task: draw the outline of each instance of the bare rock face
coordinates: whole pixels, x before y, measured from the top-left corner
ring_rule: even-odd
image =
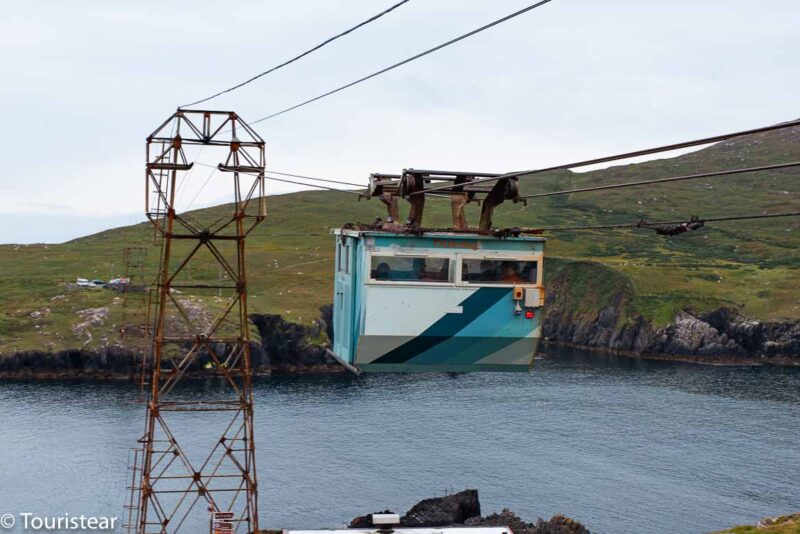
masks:
[[[400,520],[402,527],[436,527],[463,523],[470,518],[480,516],[480,506],[477,489],[468,489],[457,493],[443,497],[426,499],[413,506]]]
[[[514,534],[590,534],[589,530],[580,523],[562,515],[555,515],[549,520],[538,519],[536,523],[528,523],[506,508],[500,512],[481,517],[478,490],[468,489],[450,496],[426,499],[418,503],[399,519],[402,527],[439,527],[456,525],[508,527]],[[364,529],[373,527],[370,515],[356,517],[349,525],[350,528],[359,528]],[[387,511],[378,513],[392,513]]]
[[[700,318],[685,312],[680,312],[676,317],[674,323],[661,330],[654,347],[657,352],[680,355],[709,355],[746,356],[747,352],[743,347],[707,322]]]
[[[85,377],[102,379],[119,378],[126,378],[134,376],[141,361],[141,353],[116,346],[109,346],[92,350],[66,350],[54,352],[40,351],[28,351],[16,353],[0,358],[0,376],[24,378],[52,378],[56,379]]]
[[[555,515],[550,520],[546,520],[539,518],[536,523],[529,523],[524,521],[508,509],[504,509],[499,513],[492,514],[485,517],[477,517],[469,519],[465,523],[466,526],[506,526],[515,534],[590,534],[590,531],[580,523],[562,515]]]
[[[756,360],[768,363],[800,363],[800,321],[762,322],[745,317],[739,309],[723,308],[703,313],[685,310],[676,314],[674,322],[660,329],[637,310],[635,287],[620,273],[592,262],[551,260],[550,274],[546,283],[547,291],[543,333],[548,340],[586,347],[646,355],[663,355],[717,361]]]
[[[768,360],[774,358],[796,361],[800,358],[800,322],[760,322],[745,317],[737,309],[721,308],[704,314],[680,313],[675,317],[675,322],[658,331],[655,342],[649,349],[653,352],[667,354],[759,359]]]
[[[84,346],[88,345],[93,339],[91,331],[91,327],[98,327],[103,325],[108,317],[109,313],[108,307],[101,307],[97,308],[91,308],[78,311],[77,314],[81,317],[82,321],[72,327],[73,336],[80,339],[84,339]]]
[[[334,341],[333,316],[333,304],[323,304],[319,309],[321,316],[320,320],[324,326],[326,335],[327,335],[329,343],[332,345]]]
[[[546,521],[540,518],[537,521],[536,529],[533,534],[590,534],[590,531],[580,523],[569,518],[559,514],[552,517],[550,520]]]
[[[262,314],[252,314],[249,319],[258,329],[260,335],[261,355],[264,366],[274,373],[340,372],[346,371],[339,363],[327,354],[326,345],[315,340],[320,338],[326,326],[320,320],[309,326],[286,321],[280,315]]]
[[[761,322],[750,319],[742,315],[739,310],[728,308],[722,308],[702,315],[700,317],[739,345],[749,354],[769,358],[777,356],[789,356],[800,357],[800,323],[788,321],[782,322]]]

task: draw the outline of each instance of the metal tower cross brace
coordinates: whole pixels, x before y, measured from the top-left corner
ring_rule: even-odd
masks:
[[[208,528],[209,512],[232,512],[234,532],[246,534],[258,531],[257,490],[253,420],[253,405],[245,267],[245,237],[265,218],[264,176],[265,142],[233,112],[178,110],[147,138],[146,191],[146,213],[153,226],[156,242],[161,245],[160,267],[153,302],[152,340],[148,360],[150,379],[145,431],[134,468],[128,530],[137,534],[191,532]],[[188,175],[195,163],[188,161],[184,149],[198,144],[197,156],[219,158],[214,172],[220,172],[233,192],[233,203],[200,213],[177,213],[176,206]],[[216,375],[216,383],[195,389],[179,383],[188,377]]]

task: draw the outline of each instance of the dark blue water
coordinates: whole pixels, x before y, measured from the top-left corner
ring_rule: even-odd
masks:
[[[551,352],[531,374],[413,375],[277,378],[261,380],[256,386],[256,428],[262,516],[270,528],[340,526],[355,515],[387,508],[403,512],[419,499],[452,489],[479,488],[485,514],[508,506],[526,518],[564,513],[585,523],[595,533],[696,533],[754,521],[764,516],[800,510],[800,369],[765,367],[717,367]],[[118,384],[4,382],[0,384],[0,513],[30,511],[43,515],[69,514],[123,515],[128,451],[142,432],[144,410],[134,385]]]

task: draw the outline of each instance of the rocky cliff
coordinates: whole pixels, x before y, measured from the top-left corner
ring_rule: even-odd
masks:
[[[800,322],[763,322],[750,319],[734,308],[721,308],[700,313],[689,310],[678,311],[669,324],[658,326],[640,312],[633,284],[618,272],[592,262],[550,261],[543,334],[549,342],[617,352],[630,355],[718,363],[765,363],[800,365]],[[345,372],[325,351],[332,337],[332,306],[326,305],[320,308],[320,317],[309,325],[288,322],[279,315],[255,314],[249,317],[260,338],[251,344],[252,366],[256,374]],[[0,376],[55,378],[70,377],[125,378],[136,375],[141,358],[140,352],[113,345],[97,349],[18,352],[0,357]],[[194,363],[191,372],[201,375],[209,357],[201,354]]]
[[[688,309],[677,312],[671,322],[661,327],[655,325],[639,311],[633,285],[624,276],[613,270],[592,262],[558,262],[553,267],[547,283],[547,302],[544,321],[544,335],[549,341],[643,356],[669,357],[700,361],[729,362],[758,362],[782,364],[800,364],[800,322],[793,321],[761,322],[746,317],[737,309],[724,307],[700,313]]]
[[[98,350],[84,350],[80,349],[51,352],[45,351],[27,351],[14,353],[0,357],[0,377],[25,378],[62,378],[89,377],[110,379],[133,378],[136,374],[137,362],[141,362],[139,353],[115,346],[111,346]]]
[[[333,335],[332,328],[332,305],[325,305],[320,308],[321,317],[309,326],[285,321],[280,315],[251,315],[250,319],[257,328],[260,336],[260,348],[264,353],[269,371],[273,373],[294,373],[337,372],[344,371],[343,367],[334,359],[328,355],[326,350]]]
[[[115,345],[110,345],[97,349],[75,349],[56,351],[26,351],[0,356],[0,377],[13,378],[61,379],[78,378],[86,378],[106,380],[129,379],[138,379],[141,373],[142,351]],[[251,342],[251,364],[255,374],[267,374],[271,372],[269,357],[259,342]],[[201,351],[187,368],[187,376],[207,376],[206,364],[212,363],[212,359],[207,352]],[[213,348],[218,353],[226,353],[229,349],[223,344],[219,344]]]

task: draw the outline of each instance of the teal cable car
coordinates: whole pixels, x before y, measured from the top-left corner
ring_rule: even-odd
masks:
[[[349,227],[333,230],[336,241],[332,355],[353,371],[437,371],[460,372],[485,371],[527,371],[531,366],[540,340],[544,289],[542,282],[544,238],[491,229],[491,199],[483,199],[482,227],[468,229],[461,209],[472,197],[485,192],[488,198],[495,189],[514,198],[517,187],[502,183],[487,191],[456,191],[452,194],[454,225],[462,228],[424,229],[420,225],[424,204],[415,199],[408,222],[398,226],[395,195],[409,195],[408,185],[402,182],[421,177],[420,184],[442,182],[442,172],[433,178],[430,171],[404,171],[402,176],[371,175],[369,196],[380,196],[390,210],[387,219],[369,227]],[[446,173],[449,178],[484,176],[471,173]]]

